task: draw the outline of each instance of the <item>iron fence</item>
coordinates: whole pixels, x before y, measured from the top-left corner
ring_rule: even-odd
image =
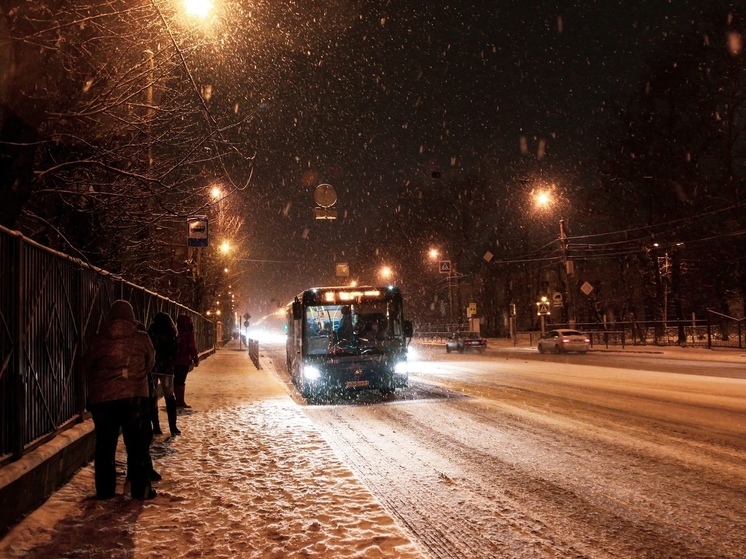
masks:
[[[111,303],[117,299],[125,299],[132,304],[136,317],[146,326],[157,312],[166,312],[175,318],[179,314],[189,314],[193,319],[198,350],[202,353],[214,348],[214,325],[209,319],[182,305],[72,257],[49,249],[15,232],[0,226],[0,373],[0,466],[15,460],[85,417],[86,385],[79,365],[92,337],[107,319]]]
[[[620,321],[612,323],[578,323],[573,327],[591,336],[592,345],[654,345],[658,346],[677,345],[699,346],[703,347],[742,348],[746,347],[746,334],[743,328],[744,318],[735,318],[709,310],[707,319],[652,321]],[[568,327],[566,323],[546,325],[546,330]]]

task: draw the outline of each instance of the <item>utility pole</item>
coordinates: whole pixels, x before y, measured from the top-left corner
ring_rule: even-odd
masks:
[[[447,279],[448,285],[448,292],[449,324],[449,329],[453,329],[453,320],[454,316],[453,309],[453,302],[452,279],[452,270],[449,266]]]
[[[574,298],[574,291],[572,283],[574,278],[574,263],[568,257],[568,243],[564,219],[561,219],[559,223],[560,229],[560,242],[566,279],[567,301],[567,316],[569,328],[575,328],[576,321],[575,317]]]

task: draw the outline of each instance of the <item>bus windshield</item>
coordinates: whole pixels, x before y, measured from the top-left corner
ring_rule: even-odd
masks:
[[[357,353],[363,351],[371,351],[399,345],[402,336],[401,307],[394,301],[366,300],[347,304],[319,304],[306,306],[304,340],[307,355],[315,355]]]

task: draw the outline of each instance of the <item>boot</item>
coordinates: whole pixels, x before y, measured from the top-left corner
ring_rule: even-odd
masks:
[[[191,406],[185,403],[184,397],[185,395],[185,385],[181,385],[179,386],[175,386],[174,389],[177,403],[177,407],[182,408],[191,408]]]
[[[162,432],[159,421],[158,404],[157,405],[158,400],[157,397],[151,397],[150,400],[150,414],[152,425],[152,430],[154,435],[161,435]]]
[[[176,424],[177,414],[177,405],[175,396],[170,397],[166,397],[165,400],[170,432],[172,436],[180,435],[181,431],[177,428]]]

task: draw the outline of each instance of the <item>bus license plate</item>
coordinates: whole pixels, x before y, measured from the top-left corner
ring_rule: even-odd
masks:
[[[370,381],[366,380],[358,380],[356,381],[350,381],[346,382],[346,386],[347,388],[368,386]]]

